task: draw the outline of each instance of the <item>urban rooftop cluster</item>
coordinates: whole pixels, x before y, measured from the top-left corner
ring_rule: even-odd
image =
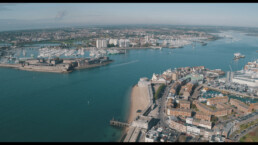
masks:
[[[149,95],[151,99],[150,103],[146,109],[130,124],[130,128],[127,134],[127,139],[123,142],[133,142],[137,141],[144,142],[166,142],[187,141],[194,142],[198,141],[211,142],[233,142],[237,141],[249,130],[258,125],[257,111],[258,107],[258,103],[243,102],[241,99],[246,98],[244,92],[237,92],[238,96],[233,92],[224,92],[224,90],[211,85],[221,79],[228,79],[231,77],[221,78],[225,74],[221,69],[210,70],[201,65],[196,67],[188,67],[176,68],[173,70],[169,69],[160,74],[153,74],[150,80],[145,77],[140,79],[137,85],[141,88],[146,88],[150,91]],[[245,67],[246,73],[250,74],[250,70],[257,75],[257,63],[256,62],[249,62]],[[161,97],[157,98],[153,97],[153,94],[157,93],[157,86],[161,86],[163,85],[167,86],[162,93]],[[217,91],[221,94],[206,98],[200,97],[210,90]],[[252,86],[244,82],[238,82],[238,85],[244,85],[248,88],[258,89],[258,85]],[[250,123],[253,125],[243,130],[243,124]],[[229,95],[235,95],[235,98],[229,97]],[[258,96],[254,94],[255,100]],[[216,84],[220,86],[224,84]],[[242,133],[236,133],[240,131]]]

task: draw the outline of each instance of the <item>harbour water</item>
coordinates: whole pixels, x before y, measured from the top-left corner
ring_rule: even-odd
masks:
[[[234,98],[232,99],[237,99],[243,102],[248,104],[249,103],[257,103],[258,101],[258,99],[254,98],[255,99],[243,97],[238,97],[234,95],[228,94],[229,95],[225,95],[229,97],[229,99]],[[221,92],[213,91],[214,90],[210,90],[205,93],[203,93],[202,97],[207,99],[209,98],[216,97],[216,96],[221,94]],[[224,94],[223,96],[225,96]]]
[[[121,136],[122,130],[109,126],[109,120],[114,117],[123,121],[127,119],[129,112],[129,97],[132,86],[137,83],[140,77],[151,77],[153,73],[160,73],[169,68],[204,65],[206,67],[212,69],[220,68],[224,71],[230,71],[229,63],[233,70],[240,70],[247,62],[257,58],[258,37],[253,37],[235,32],[233,33],[241,40],[230,43],[225,39],[208,42],[208,45],[204,46],[197,44],[194,48],[190,45],[183,48],[173,49],[150,49],[128,50],[126,54],[116,55],[109,56],[114,62],[106,66],[84,70],[75,71],[70,74],[61,74],[24,71],[6,68],[0,68],[0,141],[35,141],[45,142],[52,141],[65,142],[70,141],[74,142],[95,141],[102,142],[117,141]],[[245,55],[246,57],[237,61],[233,61],[233,53],[238,52]]]

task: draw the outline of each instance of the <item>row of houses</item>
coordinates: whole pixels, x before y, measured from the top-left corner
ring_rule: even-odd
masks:
[[[193,104],[195,104],[198,110],[199,110],[204,113],[208,115],[213,115],[218,117],[223,116],[224,116],[228,115],[232,113],[232,109],[230,108],[215,108],[213,109],[209,107],[204,104],[197,101],[194,101]]]
[[[216,97],[207,99],[207,105],[215,105],[219,103],[227,103],[229,99],[228,96],[218,96]]]
[[[169,108],[171,109],[167,109],[167,115],[172,116],[176,116],[191,117],[192,115],[192,111],[190,110],[185,109],[181,109]]]
[[[245,103],[240,101],[236,99],[230,99],[230,104],[236,106],[238,110],[239,110],[247,114],[252,112],[253,110],[257,110],[258,108],[258,103],[253,103],[250,105],[249,106],[245,104]]]
[[[205,138],[207,139],[213,135],[214,133],[211,129],[205,128],[198,124],[203,124],[201,123],[197,124],[197,122],[195,121],[192,122],[192,124],[185,123],[181,121],[179,121],[175,119],[171,119],[170,122],[170,127],[180,132],[186,133],[190,135],[198,136],[201,135]]]

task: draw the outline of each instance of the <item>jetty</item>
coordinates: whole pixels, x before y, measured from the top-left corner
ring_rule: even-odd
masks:
[[[125,123],[125,122],[118,121],[113,118],[114,119],[110,120],[110,125],[120,127],[128,127],[131,125],[129,123]]]

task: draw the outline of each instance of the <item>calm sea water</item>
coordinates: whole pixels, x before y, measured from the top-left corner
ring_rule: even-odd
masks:
[[[130,93],[132,86],[137,83],[140,77],[151,77],[153,73],[160,73],[169,68],[204,65],[208,68],[213,69],[220,68],[225,71],[230,70],[229,63],[234,71],[241,69],[247,62],[257,58],[258,41],[258,37],[252,37],[237,33],[233,34],[241,40],[232,43],[228,40],[224,39],[209,42],[207,46],[198,45],[194,48],[187,46],[183,48],[175,49],[168,49],[156,50],[152,49],[130,50],[124,55],[114,55],[110,58],[116,61],[113,63],[102,67],[84,70],[76,71],[70,74],[60,74],[22,71],[13,69],[4,68],[0,68],[0,141],[65,141],[79,142],[88,141],[97,141],[102,142],[117,141],[121,136],[122,130],[109,126],[109,120],[113,118],[125,121],[128,116]],[[233,53],[240,52],[247,57],[238,61],[233,61]]]

